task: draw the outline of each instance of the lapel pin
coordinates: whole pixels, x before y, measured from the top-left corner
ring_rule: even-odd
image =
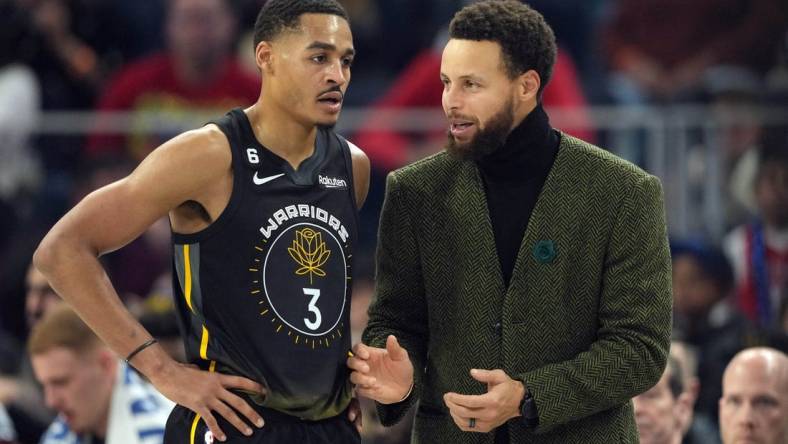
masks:
[[[550,240],[539,240],[535,245],[533,249],[533,255],[534,259],[540,263],[546,264],[552,262],[557,254],[554,241]]]

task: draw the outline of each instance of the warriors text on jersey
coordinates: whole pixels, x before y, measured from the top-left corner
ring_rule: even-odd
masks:
[[[357,239],[357,211],[354,194],[351,157],[346,141],[327,128],[318,130],[314,153],[295,170],[285,161],[259,143],[244,112],[236,108],[215,123],[229,139],[233,160],[233,190],[227,208],[206,230],[190,235],[174,234],[174,285],[180,323],[184,334],[188,360],[204,369],[243,376],[263,384],[269,390],[261,405],[305,419],[315,420],[337,415],[347,407],[351,397],[346,362],[350,341],[349,308],[351,293],[352,249]]]

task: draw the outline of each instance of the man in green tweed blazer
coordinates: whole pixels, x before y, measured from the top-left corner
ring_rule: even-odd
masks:
[[[630,399],[657,383],[665,366],[671,327],[670,262],[660,181],[631,164],[589,144],[552,129],[539,100],[556,55],[553,33],[538,13],[516,0],[491,0],[470,5],[455,15],[442,61],[443,105],[450,122],[447,150],[389,174],[380,225],[375,299],[369,311],[370,321],[348,364],[359,394],[376,400],[385,426],[399,421],[410,407],[417,405],[413,443],[627,443],[639,441]]]

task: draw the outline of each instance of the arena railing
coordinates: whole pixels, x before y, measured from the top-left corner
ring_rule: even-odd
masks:
[[[662,180],[666,198],[667,215],[671,233],[679,236],[702,235],[718,241],[730,227],[731,221],[728,212],[731,200],[728,187],[733,151],[745,148],[736,144],[750,144],[759,131],[769,127],[788,124],[788,107],[744,107],[688,105],[669,106],[597,106],[581,109],[547,109],[555,128],[574,128],[594,131],[599,145],[641,166]],[[160,112],[138,113],[49,112],[42,115],[35,133],[50,135],[80,135],[97,132],[126,133],[143,131],[172,134],[200,126],[216,114],[164,111]],[[353,107],[344,110],[336,130],[348,136],[363,128],[413,133],[441,131],[445,126],[445,117],[440,109],[373,110]]]

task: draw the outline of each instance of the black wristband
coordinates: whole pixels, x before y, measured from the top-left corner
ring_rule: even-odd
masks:
[[[128,365],[132,359],[139,353],[148,347],[158,342],[155,338],[151,338],[151,339],[147,341],[138,347],[133,351],[125,358],[125,361]]]

